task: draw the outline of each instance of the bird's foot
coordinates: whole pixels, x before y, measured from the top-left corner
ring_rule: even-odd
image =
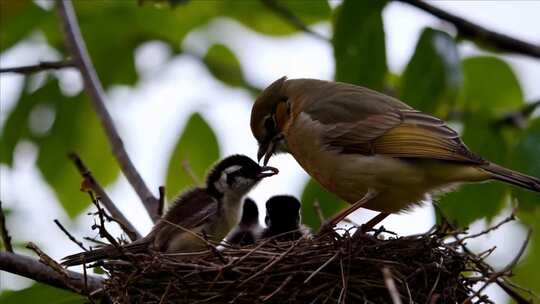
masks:
[[[335,232],[334,228],[336,225],[335,221],[332,219],[324,221],[324,222],[321,226],[318,233],[320,235],[325,234],[331,232]]]

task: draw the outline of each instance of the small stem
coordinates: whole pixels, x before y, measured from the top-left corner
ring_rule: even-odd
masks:
[[[5,250],[12,253],[14,252],[13,249],[11,242],[11,238],[7,229],[6,223],[5,216],[2,206],[2,202],[0,200],[0,231]]]
[[[68,157],[73,161],[79,172],[85,180],[84,181],[101,199],[101,201],[105,207],[110,213],[115,220],[132,241],[141,238],[141,236],[132,224],[116,206],[108,195],[98,182],[94,178],[92,174],[77,154],[71,153]]]
[[[62,61],[58,61],[54,62],[48,61],[42,61],[37,64],[33,65],[21,66],[5,68],[0,68],[0,73],[9,73],[30,74],[48,70],[54,70],[72,67],[76,66],[72,60],[64,60]]]
[[[72,234],[68,232],[66,228],[56,219],[54,221],[55,223],[63,233],[67,235],[69,239],[79,246],[79,247],[85,251],[88,251],[88,249],[84,246],[82,242],[78,241]]]

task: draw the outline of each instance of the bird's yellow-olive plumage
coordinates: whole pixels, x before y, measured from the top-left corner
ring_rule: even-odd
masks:
[[[344,83],[307,79],[288,79],[284,77],[272,83],[257,99],[251,112],[251,129],[259,144],[259,158],[265,157],[265,164],[273,153],[281,151],[290,153],[307,172],[323,186],[351,204],[357,202],[369,192],[373,193],[363,207],[387,213],[394,213],[405,209],[423,200],[426,195],[450,190],[454,185],[465,182],[477,182],[495,179],[540,192],[540,180],[496,165],[470,152],[457,133],[446,125],[442,120],[416,110],[394,98],[366,88]]]

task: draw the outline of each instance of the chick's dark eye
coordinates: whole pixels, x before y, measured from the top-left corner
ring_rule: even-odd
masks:
[[[230,186],[234,183],[235,177],[235,175],[233,174],[227,174],[226,177],[226,183]]]

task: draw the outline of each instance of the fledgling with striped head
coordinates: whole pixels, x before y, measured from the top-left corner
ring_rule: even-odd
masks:
[[[203,237],[208,237],[209,241],[218,242],[222,240],[238,222],[240,215],[241,204],[243,197],[263,179],[278,173],[276,168],[266,166],[262,167],[245,155],[232,155],[218,162],[208,174],[205,187],[198,187],[180,194],[173,202],[166,214],[158,221],[147,236],[123,246],[123,250],[119,250],[112,245],[108,245],[89,252],[85,252],[65,257],[62,264],[68,266],[77,265],[104,259],[116,259],[124,257],[122,252],[131,253],[142,253],[151,251],[170,252],[181,252],[201,250],[207,248],[207,243]]]
[[[358,208],[362,207],[388,214],[406,210],[425,199],[427,195],[452,190],[456,184],[497,180],[540,193],[540,179],[499,166],[472,153],[462,141],[457,133],[436,117],[417,111],[396,98],[359,86],[344,83],[309,79],[288,79],[284,77],[277,80],[264,90],[254,103],[251,114],[251,130],[259,145],[258,157],[266,164],[273,154],[279,152],[289,152],[304,169],[309,174],[321,185],[353,206],[338,214],[329,224],[334,225]]]

